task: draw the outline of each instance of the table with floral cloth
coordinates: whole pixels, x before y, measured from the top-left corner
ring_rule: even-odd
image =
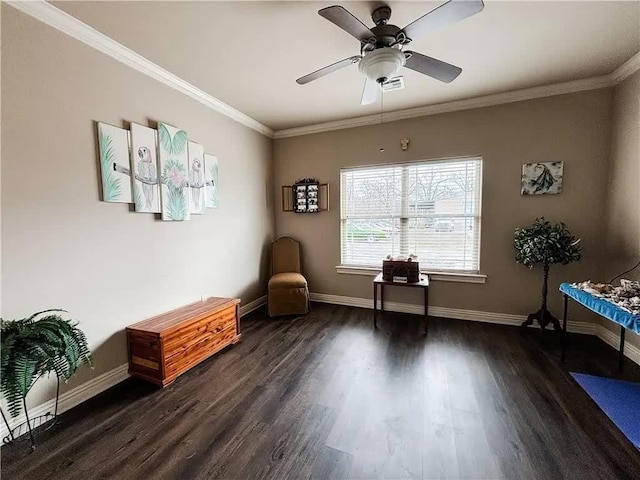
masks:
[[[606,284],[595,284],[590,281],[572,284],[562,283],[559,288],[564,297],[563,332],[562,353],[561,357],[564,362],[565,355],[567,314],[568,305],[566,301],[570,298],[601,316],[621,326],[619,354],[619,368],[621,368],[624,356],[624,341],[626,329],[640,335],[640,282],[622,279],[619,288]]]

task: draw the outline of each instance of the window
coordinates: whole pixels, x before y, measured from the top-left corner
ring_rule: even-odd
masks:
[[[418,255],[421,269],[475,273],[479,272],[479,262],[482,159],[475,157],[345,169],[341,170],[341,261],[343,266],[380,267],[384,258],[389,254],[393,255],[414,253]]]

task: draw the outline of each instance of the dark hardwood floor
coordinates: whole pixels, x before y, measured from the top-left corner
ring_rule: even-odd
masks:
[[[537,330],[444,319],[431,319],[428,337],[421,334],[421,317],[386,313],[378,331],[373,331],[371,310],[316,304],[308,316],[272,320],[258,313],[243,321],[243,342],[202,363],[162,391],[132,378],[63,415],[58,426],[47,432],[32,455],[25,443],[2,447],[2,475],[4,479],[252,479],[256,478],[381,479],[421,478],[510,479],[611,479],[640,478],[640,454],[569,376],[569,370],[616,377],[616,351],[594,337],[573,336],[567,364],[560,365],[558,343],[551,331],[541,346]],[[640,368],[627,360],[623,378],[640,381]]]

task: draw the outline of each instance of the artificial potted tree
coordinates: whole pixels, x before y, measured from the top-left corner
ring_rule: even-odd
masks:
[[[547,306],[548,279],[550,264],[568,264],[581,259],[581,253],[579,244],[580,240],[571,235],[565,224],[561,222],[554,224],[542,218],[538,218],[531,226],[523,228],[515,228],[514,246],[516,250],[516,261],[531,269],[537,264],[541,264],[543,269],[542,302],[539,310],[528,315],[527,320],[521,325],[525,327],[531,325],[536,320],[543,331],[549,323],[552,323],[556,331],[560,331],[560,321],[550,313]]]
[[[81,363],[92,367],[92,359],[85,334],[77,326],[77,322],[63,318],[60,314],[67,312],[56,308],[35,313],[27,318],[9,321],[0,318],[1,331],[0,354],[0,389],[6,400],[10,417],[17,417],[24,408],[26,422],[11,429],[2,411],[9,434],[8,438],[12,440],[28,432],[32,451],[35,447],[33,431],[37,426],[56,418],[57,412],[60,378],[66,380],[72,377]],[[57,376],[57,384],[54,415],[50,413],[37,418],[29,418],[26,403],[26,396],[39,378],[53,373]]]

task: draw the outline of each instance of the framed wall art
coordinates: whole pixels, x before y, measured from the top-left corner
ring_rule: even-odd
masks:
[[[100,163],[102,186],[102,198],[105,202],[128,203],[133,203],[130,171],[129,136],[129,131],[108,124],[99,122],[98,127],[99,159]]]
[[[191,214],[203,214],[206,208],[205,199],[205,176],[204,149],[202,145],[189,141],[188,144],[189,192],[189,210]]]
[[[216,156],[209,154],[204,154],[205,166],[205,181],[206,183],[205,190],[206,208],[219,208],[219,196],[218,173],[218,160]]]
[[[133,198],[136,212],[160,213],[160,183],[158,175],[157,148],[157,132],[153,129],[137,124],[131,123],[131,162],[134,175],[133,180]]]
[[[563,180],[563,162],[556,162],[530,163],[522,165],[521,188],[521,195],[534,195],[557,194],[561,193]]]
[[[189,220],[190,216],[188,193],[188,137],[185,131],[160,122],[158,128],[160,169],[161,173],[161,195],[162,219],[168,221],[176,221]]]

